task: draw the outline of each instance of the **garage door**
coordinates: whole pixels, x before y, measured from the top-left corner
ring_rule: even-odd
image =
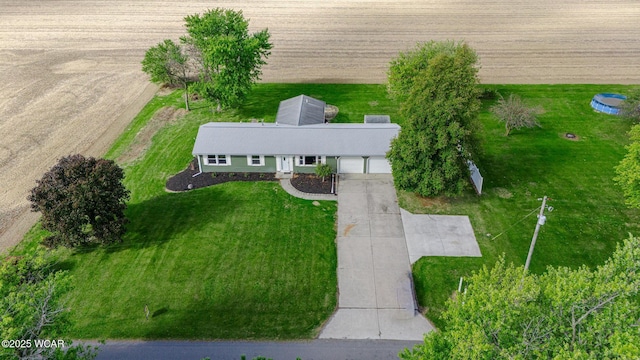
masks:
[[[368,165],[367,169],[368,169],[367,173],[391,173],[391,166],[389,162],[386,158],[382,157],[372,157],[368,159]]]
[[[340,157],[338,164],[338,173],[364,173],[364,158],[360,157]]]

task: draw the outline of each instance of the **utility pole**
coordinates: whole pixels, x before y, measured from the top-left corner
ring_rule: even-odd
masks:
[[[544,225],[546,218],[544,215],[544,212],[546,205],[547,196],[544,196],[542,200],[542,205],[538,216],[538,220],[536,226],[531,243],[524,269],[525,274],[528,270],[533,252],[537,238],[541,225]]]

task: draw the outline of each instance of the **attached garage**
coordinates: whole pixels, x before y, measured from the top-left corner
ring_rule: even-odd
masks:
[[[261,172],[304,173],[313,173],[318,162],[326,163],[335,172],[344,174],[391,173],[391,168],[385,157],[392,141],[400,133],[400,125],[391,123],[388,115],[367,115],[364,123],[325,123],[324,102],[303,95],[281,101],[275,123],[266,123],[212,122],[200,126],[192,152],[198,159],[200,172],[252,173]]]
[[[364,157],[340,157],[338,160],[338,173],[349,174],[353,174],[355,173],[359,174],[364,173]]]
[[[386,158],[382,157],[369,157],[368,160],[367,173],[391,173],[391,166],[389,162]]]

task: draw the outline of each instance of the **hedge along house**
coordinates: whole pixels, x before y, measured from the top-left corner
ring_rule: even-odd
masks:
[[[215,122],[200,126],[192,153],[197,159],[201,172],[265,172],[290,173],[313,173],[318,163],[329,164],[336,173],[391,173],[391,167],[385,156],[389,149],[391,140],[398,135],[400,128],[397,124],[383,122],[352,124],[326,123],[324,114],[325,102],[302,95],[280,102],[275,123],[249,123]]]

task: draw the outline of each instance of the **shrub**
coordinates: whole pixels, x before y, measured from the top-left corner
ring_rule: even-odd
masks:
[[[322,181],[324,182],[326,177],[331,175],[333,170],[332,169],[330,165],[326,164],[318,163],[315,169],[315,174],[320,177],[322,177]]]
[[[506,99],[501,96],[496,104],[490,109],[500,122],[505,123],[506,136],[508,136],[513,129],[519,129],[524,127],[529,128],[536,126],[541,127],[537,120],[537,116],[544,111],[538,107],[530,107],[525,104],[519,96],[512,94]]]

